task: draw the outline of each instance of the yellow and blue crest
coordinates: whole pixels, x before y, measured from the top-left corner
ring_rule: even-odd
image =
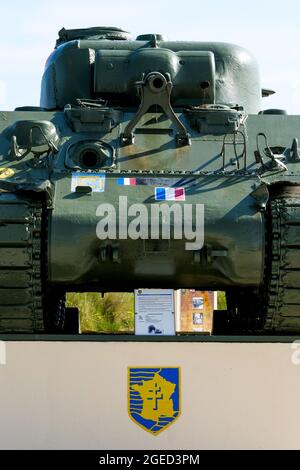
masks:
[[[180,367],[128,367],[128,412],[131,419],[142,428],[156,436],[168,427],[179,417],[181,412],[180,399]]]

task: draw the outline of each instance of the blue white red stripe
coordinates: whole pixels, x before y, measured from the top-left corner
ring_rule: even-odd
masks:
[[[159,187],[155,188],[155,200],[161,201],[165,200],[166,201],[185,201],[185,189],[183,188],[179,188]]]
[[[129,178],[119,177],[118,180],[118,185],[122,185],[135,186],[136,184],[136,178]]]

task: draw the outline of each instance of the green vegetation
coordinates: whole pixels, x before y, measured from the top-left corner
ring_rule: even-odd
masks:
[[[227,310],[227,306],[225,292],[221,291],[219,291],[218,294],[218,302],[217,309],[220,310]]]
[[[102,332],[111,333],[126,332],[134,330],[134,298],[132,293],[106,293],[103,298],[100,293],[69,293],[67,296],[67,306],[79,307],[80,313],[81,329],[83,333]]]

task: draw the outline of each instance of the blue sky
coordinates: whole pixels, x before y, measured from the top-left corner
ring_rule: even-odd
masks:
[[[208,1],[194,0],[146,0],[113,0],[109,1],[95,0],[76,1],[64,0],[6,0],[1,3],[0,52],[0,109],[6,110],[23,105],[38,105],[40,84],[44,63],[54,46],[58,31],[63,25],[67,28],[105,25],[118,26],[130,31],[134,37],[138,34],[150,32],[165,34],[169,40],[179,40],[220,41],[236,43],[248,48],[257,58],[260,66],[262,83],[265,87],[275,89],[278,94],[264,100],[264,108],[276,107],[287,109],[290,114],[300,114],[300,3],[295,0],[286,0],[282,2],[255,0],[245,2],[213,0]]]

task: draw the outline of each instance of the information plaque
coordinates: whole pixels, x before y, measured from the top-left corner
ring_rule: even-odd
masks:
[[[174,289],[135,289],[135,335],[175,335],[175,323],[174,300]]]

